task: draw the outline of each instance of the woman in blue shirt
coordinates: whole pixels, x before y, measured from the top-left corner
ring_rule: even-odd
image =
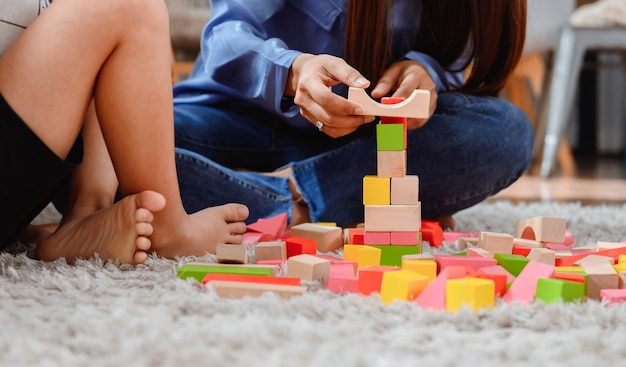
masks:
[[[430,118],[408,120],[407,174],[419,175],[423,218],[440,219],[445,226],[454,227],[451,214],[476,204],[516,181],[529,166],[534,135],[528,119],[518,108],[496,97],[521,55],[525,34],[526,4],[524,0],[421,0],[368,1],[356,0],[212,0],[210,20],[203,32],[200,53],[190,78],[174,87],[178,175],[187,211],[234,200],[250,207],[249,221],[287,211],[293,224],[305,221],[332,221],[344,226],[363,220],[362,177],[377,173],[374,118],[360,115],[362,106],[345,98],[347,87],[367,88],[375,100],[384,96],[407,97],[417,88],[431,91]]]

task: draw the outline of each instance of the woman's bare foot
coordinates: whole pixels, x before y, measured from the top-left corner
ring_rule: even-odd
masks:
[[[153,213],[162,210],[165,206],[165,198],[160,194],[153,191],[145,191],[135,195],[130,195],[109,207],[95,212],[86,216],[72,218],[65,220],[55,233],[45,240],[37,247],[36,254],[39,259],[49,261],[63,257],[70,262],[78,258],[88,258],[98,253],[102,259],[118,260],[123,263],[139,264],[144,262],[151,247],[151,241],[149,237],[153,231]]]
[[[243,221],[249,216],[249,210],[245,205],[232,203],[219,206],[210,207],[187,216],[187,220],[183,223],[176,223],[172,221],[156,225],[158,232],[153,236],[152,247],[158,255],[168,258],[173,258],[179,256],[204,256],[207,252],[215,255],[217,244],[240,244],[243,239],[243,234],[246,230],[246,225]]]

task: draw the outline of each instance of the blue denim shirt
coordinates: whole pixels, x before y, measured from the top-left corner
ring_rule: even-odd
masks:
[[[347,0],[211,0],[211,17],[203,32],[201,40],[201,51],[189,79],[174,86],[175,103],[216,104],[235,101],[245,104],[251,104],[276,113],[293,126],[307,126],[311,125],[299,113],[299,108],[283,98],[290,66],[295,58],[302,53],[327,54],[342,57],[344,50],[344,40],[347,17]],[[393,56],[395,60],[408,59],[417,61],[425,67],[436,84],[436,90],[440,92],[463,84],[463,72],[449,73],[431,57],[410,49],[419,25],[421,6],[421,0],[395,0],[392,11],[393,41]],[[333,90],[344,97],[347,93],[345,85],[339,85]],[[459,65],[466,60],[458,60]]]

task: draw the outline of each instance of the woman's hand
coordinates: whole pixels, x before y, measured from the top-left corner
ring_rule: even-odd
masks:
[[[430,99],[429,118],[435,111],[437,99],[437,93],[435,89],[435,84],[429,74],[423,66],[415,61],[411,60],[404,60],[393,64],[390,68],[386,70],[371,94],[373,98],[378,99],[383,97],[394,91],[392,97],[402,97],[407,98],[416,88],[430,91]],[[413,129],[421,127],[429,120],[427,119],[417,119],[409,118],[407,129]]]
[[[370,82],[357,71],[340,58],[328,55],[322,55],[300,54],[294,61],[290,69],[289,77],[284,95],[293,96],[295,104],[299,106],[301,115],[319,128],[323,132],[332,137],[340,137],[353,132],[366,123],[374,120],[374,116],[362,116],[363,108],[360,104],[346,99],[332,92],[331,87],[343,83],[350,87],[367,88]]]

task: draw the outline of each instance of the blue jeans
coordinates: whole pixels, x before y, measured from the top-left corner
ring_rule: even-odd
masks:
[[[176,160],[183,202],[188,212],[229,202],[240,202],[251,208],[248,223],[287,211],[291,219],[292,199],[286,178],[270,177],[249,171],[266,172],[290,165],[298,187],[308,205],[312,221],[330,221],[342,226],[363,221],[362,180],[364,175],[376,175],[376,155],[375,124],[367,124],[348,136],[333,139],[311,127],[310,131],[294,128],[281,121],[280,117],[263,110],[234,104],[217,106],[179,104],[175,106]],[[449,215],[478,203],[513,183],[524,173],[530,163],[533,141],[533,129],[526,115],[509,102],[493,97],[480,97],[451,93],[439,94],[436,112],[425,126],[408,132],[407,174],[419,175],[423,219]]]

